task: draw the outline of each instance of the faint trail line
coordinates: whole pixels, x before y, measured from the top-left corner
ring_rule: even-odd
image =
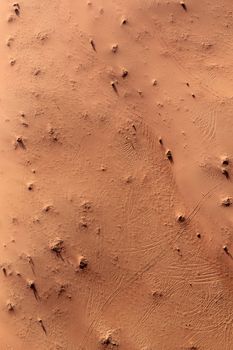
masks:
[[[156,265],[156,264],[160,262],[160,258],[165,254],[163,253],[167,254],[165,248],[164,251],[163,251],[150,262],[145,265],[139,270],[133,274],[133,276],[126,281],[126,284],[121,289],[121,285],[116,288],[115,291],[108,296],[105,301],[102,305],[98,312],[99,315],[101,311],[102,311],[107,304],[109,305],[119,294],[121,292],[127,288],[135,281],[140,277],[146,272]],[[87,330],[79,347],[80,350],[83,350],[84,343],[86,342],[88,338],[87,337],[91,335],[95,326],[98,324],[98,320],[94,319],[89,326],[88,330]]]
[[[202,198],[198,201],[196,205],[191,211],[187,217],[186,222],[190,222],[197,214],[201,208],[201,207],[205,200],[206,199],[210,196],[211,196],[214,190],[221,185],[221,182],[220,182],[214,186],[208,191],[204,194]],[[185,226],[177,235],[176,240],[180,238],[181,235],[185,232],[186,228]]]

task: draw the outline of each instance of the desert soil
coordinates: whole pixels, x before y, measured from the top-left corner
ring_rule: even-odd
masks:
[[[233,261],[233,213],[232,209],[233,145],[233,9],[231,0],[194,1],[164,0],[30,0],[22,0],[18,3],[7,0],[1,0],[0,5],[0,241],[0,349],[27,350],[233,350]]]

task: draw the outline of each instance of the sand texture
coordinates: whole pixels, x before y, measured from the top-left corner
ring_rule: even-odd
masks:
[[[0,0],[0,270],[0,350],[233,350],[233,344],[233,204],[233,5],[232,0],[169,0],[23,0],[18,3],[8,0]]]

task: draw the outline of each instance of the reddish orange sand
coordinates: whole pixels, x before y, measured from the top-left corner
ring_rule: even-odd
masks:
[[[0,350],[102,350],[229,350],[233,349],[232,210],[231,206],[233,169],[233,104],[233,15],[232,0],[186,0],[184,4],[176,0],[23,0],[17,3],[7,0],[0,0],[0,7],[0,202]]]

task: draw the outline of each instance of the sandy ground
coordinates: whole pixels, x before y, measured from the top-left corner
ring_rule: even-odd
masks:
[[[79,0],[36,0],[15,2],[2,0],[0,4],[0,208],[0,285],[0,350],[102,350],[233,350],[232,211],[233,141],[232,137],[233,89],[233,18],[232,0],[186,0],[183,4],[176,0]]]

